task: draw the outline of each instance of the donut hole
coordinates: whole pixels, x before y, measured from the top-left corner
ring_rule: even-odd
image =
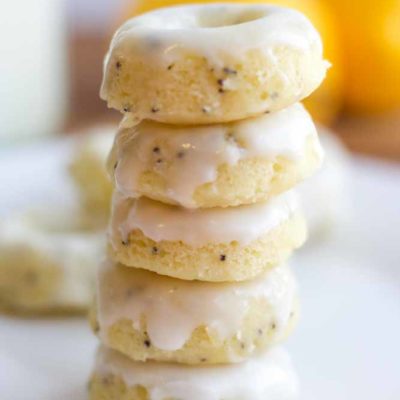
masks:
[[[221,9],[220,12],[210,13],[205,13],[199,16],[198,23],[201,28],[219,28],[233,26],[250,22],[260,19],[265,17],[265,12],[260,10],[242,10],[238,12],[232,13],[226,12],[226,9]]]

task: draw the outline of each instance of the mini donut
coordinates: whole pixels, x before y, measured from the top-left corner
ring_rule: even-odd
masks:
[[[35,215],[29,214],[11,217],[7,220],[2,222],[0,228],[0,307],[7,311],[21,313],[84,312],[91,302],[94,290],[93,285],[95,271],[102,257],[104,250],[104,234],[85,232],[78,230],[77,223],[71,215],[64,221],[56,215]]]
[[[187,208],[227,207],[266,201],[272,196],[282,193],[312,174],[322,162],[322,152],[315,127],[308,113],[299,102],[286,109],[267,115],[234,123],[193,127],[168,125],[149,121],[144,121],[134,128],[121,129],[116,138],[109,162],[109,169],[118,191],[128,197],[137,197],[144,196],[169,204],[177,204]]]
[[[237,283],[216,283],[179,280],[139,269],[125,267],[109,261],[103,264],[98,273],[96,296],[97,300],[96,313],[92,313],[99,323],[93,325],[97,334],[104,345],[119,351],[136,361],[168,361],[189,364],[207,364],[239,362],[263,351],[285,338],[292,329],[297,318],[297,286],[289,267],[281,266],[252,281]]]
[[[89,400],[96,400],[244,400],[267,400],[271,399],[288,400],[298,399],[299,389],[298,379],[287,352],[280,348],[276,348],[258,357],[253,358],[241,364],[210,366],[190,366],[175,364],[147,362],[149,363],[134,362],[115,351],[100,346],[97,354],[96,363],[89,386]]]
[[[74,146],[75,147],[69,169],[70,174],[78,190],[82,209],[82,219],[88,227],[95,229],[105,227],[107,223],[110,213],[110,207],[112,195],[112,184],[106,169],[106,160],[111,149],[114,137],[115,127],[109,126],[95,128],[77,139]]]
[[[323,59],[321,37],[306,17],[300,13],[290,9],[269,5],[235,4],[209,4],[174,7],[156,10],[129,20],[116,32],[105,60],[103,84],[101,90],[101,97],[108,102],[108,106],[125,113],[128,126],[138,120],[149,119],[172,124],[208,124],[234,121],[282,109],[306,97],[318,87],[325,77],[328,63]]]
[[[305,241],[306,231],[304,220],[299,211],[296,198],[292,192],[287,192],[264,203],[235,207],[190,210],[157,202],[143,197],[137,200],[123,197],[116,192],[113,203],[112,214],[109,230],[109,247],[111,258],[124,265],[146,269],[164,275],[187,280],[220,281],[238,281],[251,279],[284,261],[294,249],[302,245]]]

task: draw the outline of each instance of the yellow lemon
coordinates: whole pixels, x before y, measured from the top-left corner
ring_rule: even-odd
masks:
[[[387,110],[400,106],[400,0],[367,1],[361,0],[324,0],[334,11],[339,25],[345,63],[345,78],[344,92],[346,107],[350,112],[367,113]]]
[[[341,105],[342,91],[342,74],[340,53],[335,30],[335,24],[328,6],[317,0],[271,0],[267,1],[259,0],[250,0],[249,3],[270,3],[290,7],[298,10],[302,12],[310,19],[321,34],[324,42],[326,58],[334,65],[328,73],[327,78],[319,89],[306,100],[305,104],[317,121],[324,123],[329,123],[335,118]],[[126,19],[138,14],[149,11],[156,8],[180,4],[187,4],[194,1],[182,0],[133,0],[123,17]],[[203,0],[196,3],[212,3],[212,0]],[[235,2],[244,2],[239,0],[234,1]],[[223,3],[228,1],[222,0]]]

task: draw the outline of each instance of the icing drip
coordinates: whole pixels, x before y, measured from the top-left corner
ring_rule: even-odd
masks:
[[[168,399],[191,400],[293,400],[298,399],[298,380],[287,352],[280,348],[275,348],[267,353],[240,364],[216,366],[198,367],[174,364],[156,363],[136,363],[114,351],[104,348],[100,348],[97,357],[95,372],[101,377],[106,377],[110,375],[121,377],[128,387],[139,385],[145,387],[148,391],[148,400],[163,400]]]
[[[254,158],[270,160],[282,157],[296,162],[305,156],[305,149],[308,138],[314,138],[315,148],[322,156],[315,127],[310,116],[301,104],[297,103],[279,112],[235,123],[200,127],[179,127],[146,121],[131,129],[122,129],[117,136],[114,147],[115,180],[118,191],[128,197],[139,197],[138,187],[141,176],[144,172],[151,171],[164,178],[168,190],[167,195],[177,203],[188,208],[196,207],[193,198],[194,190],[202,185],[216,180],[219,167],[225,164],[234,165],[240,161]]]
[[[117,56],[131,54],[134,48],[136,56],[153,63],[161,63],[168,65],[178,60],[185,54],[196,54],[206,57],[209,63],[219,68],[223,68],[226,55],[233,54],[239,58],[244,58],[249,50],[256,49],[266,52],[279,46],[287,46],[301,52],[317,51],[322,57],[322,44],[319,34],[305,16],[294,10],[269,5],[209,4],[205,7],[198,5],[181,8],[172,7],[145,14],[127,21],[115,34],[108,54],[105,61],[106,67]],[[107,84],[105,79],[102,90],[102,96],[106,98]]]
[[[131,231],[138,229],[147,237],[157,242],[164,241],[181,241],[197,248],[209,243],[226,243],[237,242],[241,245],[246,245],[259,238],[289,219],[298,209],[297,197],[293,191],[289,191],[266,202],[243,206],[227,208],[218,208],[190,210],[157,202],[147,198],[133,199],[127,199],[116,193],[113,200],[113,208],[111,222],[111,241],[118,246],[121,240],[126,241]]]
[[[212,283],[177,280],[138,269],[127,269],[107,261],[100,270],[98,280],[98,292],[100,333],[104,341],[107,342],[107,330],[115,323],[123,319],[130,319],[135,328],[139,330],[142,316],[146,318],[146,330],[153,345],[164,350],[174,351],[182,348],[196,328],[204,325],[224,340],[236,335],[240,338],[243,319],[246,315],[253,300],[265,300],[271,308],[268,309],[276,326],[277,337],[285,331],[293,309],[296,293],[296,285],[295,280],[289,268],[284,266],[271,270],[265,275],[253,281],[238,283]]]

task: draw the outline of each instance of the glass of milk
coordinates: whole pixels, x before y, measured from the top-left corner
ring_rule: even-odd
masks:
[[[66,22],[63,0],[0,0],[0,144],[14,142],[58,132],[62,125],[66,111],[67,97],[66,90],[67,86],[66,65],[67,50],[66,41]]]

